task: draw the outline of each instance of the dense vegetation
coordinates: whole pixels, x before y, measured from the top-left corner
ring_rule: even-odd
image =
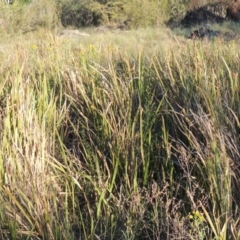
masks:
[[[240,58],[239,41],[227,42],[217,38],[211,41],[189,41],[164,27],[164,21],[175,14],[173,10],[177,3],[179,13],[194,5],[194,1],[124,1],[60,2],[44,1],[17,1],[11,6],[0,5],[0,15],[2,20],[0,48],[0,239],[124,239],[209,239],[224,240],[240,238],[240,199],[239,195],[240,179],[240,123],[239,64]],[[87,28],[90,36],[80,40],[60,37],[54,32],[63,25],[69,11],[76,11],[78,4],[83,4],[79,17],[87,14],[81,25],[113,24],[130,17],[137,28],[130,31],[97,33]],[[145,8],[133,13],[129,10],[141,3],[148,5],[150,9]],[[111,9],[121,7],[122,13]],[[79,26],[69,20],[72,27]],[[100,16],[95,24],[94,16]],[[96,8],[104,13],[98,15]],[[156,12],[165,10],[165,15]],[[156,8],[156,4],[161,4],[162,8]]]
[[[112,1],[104,0],[83,0],[79,1],[73,0],[57,0],[59,1],[51,0],[52,1],[43,0],[39,1],[35,0],[15,0],[13,5],[6,7],[4,6],[3,2],[0,4],[1,18],[6,19],[11,22],[12,28],[10,29],[25,31],[26,29],[30,30],[34,30],[38,27],[53,28],[61,26],[67,27],[68,26],[75,27],[98,26],[104,24],[115,24],[130,18],[134,27],[141,26],[141,27],[148,26],[157,26],[162,25],[165,20],[176,15],[183,14],[186,9],[186,4],[188,0],[175,1],[161,0],[162,1],[155,0],[151,1],[145,0],[110,0]]]

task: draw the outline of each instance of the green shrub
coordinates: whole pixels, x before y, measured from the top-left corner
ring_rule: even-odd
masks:
[[[153,1],[143,0],[137,0],[121,1],[117,0],[113,1],[85,1],[77,2],[73,0],[71,1],[65,1],[61,0],[61,19],[63,26],[69,26],[69,25],[77,27],[88,26],[92,25],[95,26],[102,24],[117,23],[121,22],[127,19],[131,19],[133,26],[139,27],[143,27],[157,25],[161,25],[167,18],[185,10],[187,0],[169,2],[165,0],[163,1],[151,0]]]

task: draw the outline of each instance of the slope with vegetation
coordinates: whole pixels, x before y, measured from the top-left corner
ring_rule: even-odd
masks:
[[[239,62],[240,54],[238,42],[234,40],[227,42],[220,38],[209,41],[195,41],[187,40],[164,27],[164,22],[174,14],[175,4],[181,15],[193,2],[155,1],[134,0],[126,2],[122,1],[94,1],[81,7],[80,11],[94,9],[85,26],[94,25],[91,21],[97,10],[107,14],[107,20],[101,17],[97,24],[116,24],[128,18],[133,19],[133,28],[139,24],[139,28],[130,31],[97,33],[89,29],[89,37],[79,40],[60,37],[54,33],[61,28],[70,13],[78,3],[67,1],[58,2],[46,0],[26,2],[16,0],[12,6],[0,5],[0,15],[6,24],[1,24],[0,58],[0,239],[124,239],[214,239],[223,240],[240,238],[240,200],[239,195],[240,159]],[[167,14],[163,17],[157,12],[144,21],[140,16],[148,16],[150,12],[163,11]],[[139,12],[131,12],[132,6],[144,6],[145,3],[149,8],[139,8]],[[112,6],[121,7],[122,11],[108,14]],[[227,23],[234,29],[237,24]],[[71,22],[71,28],[79,27]],[[163,7],[156,10],[157,3]]]

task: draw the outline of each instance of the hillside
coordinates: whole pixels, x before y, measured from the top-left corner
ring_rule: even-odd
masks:
[[[227,20],[224,14],[225,4],[216,12],[210,0],[197,7],[197,1],[153,1],[149,5],[147,1],[96,1],[79,3],[67,1],[16,1],[10,5],[0,4],[0,183],[0,239],[66,240],[89,239],[120,239],[124,240],[137,239],[173,239],[202,240],[207,239],[236,240],[240,239],[240,199],[238,191],[240,187],[240,126],[239,61],[240,57],[239,42],[239,23]],[[134,6],[139,11],[131,12]]]

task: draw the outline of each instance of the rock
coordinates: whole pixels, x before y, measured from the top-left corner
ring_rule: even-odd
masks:
[[[219,31],[215,31],[211,29],[208,27],[202,27],[198,29],[193,31],[191,34],[189,38],[192,39],[205,39],[203,38],[213,39],[215,37],[220,36],[220,32]]]
[[[107,32],[116,30],[116,27],[115,26],[107,25],[101,25],[103,26],[96,27],[95,30],[97,33],[106,33]]]
[[[132,20],[128,19],[124,21],[117,26],[118,29],[123,30],[129,30],[131,26],[131,21]]]
[[[195,10],[189,11],[188,11],[185,16],[183,20],[181,21],[181,25],[185,27],[190,27],[195,25],[199,25],[205,23],[221,23],[224,21],[224,17],[216,15],[216,14],[210,11],[205,7],[201,7]]]
[[[227,18],[230,20],[236,21],[240,21],[240,0],[234,0],[227,9]]]
[[[176,16],[173,17],[166,22],[166,25],[171,28],[182,27],[187,28],[200,25],[203,24],[222,23],[226,19],[226,15],[227,3],[225,2],[215,2],[217,3],[212,3],[204,5],[200,7],[187,11],[185,15],[183,17],[182,15]]]
[[[193,31],[191,34],[188,38],[194,40],[212,39],[215,39],[216,37],[225,41],[226,42],[233,41],[231,40],[238,41],[240,40],[240,34],[234,33],[233,31],[229,31],[223,32],[212,30],[209,26],[205,26]]]
[[[58,35],[62,37],[75,38],[84,38],[90,36],[90,34],[83,32],[78,31],[80,30],[63,29],[64,30],[59,31]]]

